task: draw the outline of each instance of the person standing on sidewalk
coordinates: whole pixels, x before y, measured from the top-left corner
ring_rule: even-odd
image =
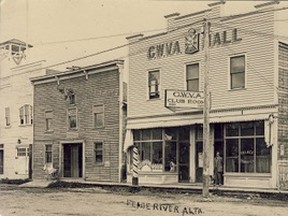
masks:
[[[223,161],[222,156],[221,158],[219,151],[218,153],[217,151],[216,156],[214,160],[214,176],[215,180],[214,184],[221,186],[222,182],[223,165]]]

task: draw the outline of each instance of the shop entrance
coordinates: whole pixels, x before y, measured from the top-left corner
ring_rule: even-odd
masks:
[[[178,176],[178,181],[181,182],[189,182],[189,175],[190,177],[189,171],[189,167],[190,149],[190,144],[188,143],[179,143],[179,160],[178,171],[179,169]]]
[[[202,182],[203,170],[203,143],[201,142],[196,142],[196,152],[195,150],[196,154],[195,156],[196,162],[196,182]]]
[[[74,144],[65,144],[63,145],[64,163],[64,168],[63,166],[64,174],[63,172],[64,177],[72,177],[77,178],[82,177],[82,169],[83,161],[82,154],[83,152],[82,143],[76,143]]]

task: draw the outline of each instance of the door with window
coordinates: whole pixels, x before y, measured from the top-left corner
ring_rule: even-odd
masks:
[[[181,182],[189,182],[190,177],[189,168],[190,149],[190,144],[188,143],[181,143],[180,141],[179,146],[179,159],[178,170],[179,168],[178,177],[178,181]]]
[[[64,170],[64,177],[72,177],[77,178],[82,177],[82,144],[64,144]]]

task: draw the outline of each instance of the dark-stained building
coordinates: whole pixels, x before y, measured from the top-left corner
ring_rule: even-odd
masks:
[[[124,87],[123,78],[123,60],[116,60],[83,67],[72,67],[71,70],[59,73],[51,73],[43,76],[30,79],[34,86],[34,111],[33,164],[33,179],[40,179],[45,178],[45,174],[43,170],[44,165],[57,169],[59,173],[60,178],[72,178],[90,181],[120,182],[121,177],[123,132],[125,115],[126,110],[123,91]]]

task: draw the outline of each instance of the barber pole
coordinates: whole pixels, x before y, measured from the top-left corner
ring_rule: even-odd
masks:
[[[133,151],[132,156],[133,160],[132,173],[132,185],[138,185],[138,170],[139,158],[139,154],[138,149],[137,147],[133,147]]]

